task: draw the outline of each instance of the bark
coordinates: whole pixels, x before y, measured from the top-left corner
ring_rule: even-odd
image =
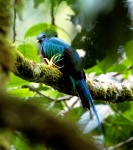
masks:
[[[60,92],[72,95],[77,95],[76,91],[73,90],[73,87],[70,79],[68,75],[62,73],[59,69],[43,64],[38,64],[25,58],[20,52],[16,51],[16,60],[15,65],[14,74],[20,77],[21,78],[31,82],[43,83],[52,87]],[[103,100],[111,103],[115,103],[128,101],[132,101],[133,99],[133,84],[131,83],[121,83],[117,84],[111,83],[105,83],[94,81],[87,81],[87,84],[90,91],[92,95],[95,100]]]

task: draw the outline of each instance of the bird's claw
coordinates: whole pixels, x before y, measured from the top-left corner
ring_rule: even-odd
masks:
[[[64,58],[62,58],[58,60],[58,57],[62,56],[62,55],[58,53],[53,56],[52,57],[50,60],[46,58],[44,58],[45,62],[49,65],[47,66],[51,66],[59,69],[60,68],[64,67],[65,66],[60,66],[56,65],[56,63],[63,59]],[[57,59],[57,60],[56,61],[56,59]]]

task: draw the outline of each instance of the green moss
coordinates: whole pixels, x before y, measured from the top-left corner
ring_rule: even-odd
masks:
[[[112,102],[116,100],[115,96],[116,98],[117,91],[114,85],[113,84],[109,84],[107,89],[107,93],[106,98],[109,100],[113,100],[110,102]]]
[[[9,0],[0,0],[0,32],[1,30],[0,35],[3,35],[4,37],[3,41],[4,39],[5,41],[5,36],[7,36],[7,34],[8,34],[11,23],[11,9],[12,9],[11,5],[11,1]]]
[[[62,74],[63,73],[59,72],[61,71],[56,68],[51,67],[47,65],[43,65],[40,67],[41,73],[40,74],[40,78],[43,77],[43,79],[45,82],[47,84],[52,86],[54,82],[55,85],[55,83],[58,84],[58,79],[61,78]],[[44,71],[45,73],[45,78],[44,75]]]
[[[101,85],[99,89],[100,93],[101,96],[102,94],[105,99],[106,99],[106,94],[107,92],[105,88],[103,87],[101,83],[98,83]]]
[[[132,90],[127,87],[128,86],[122,85],[121,98],[122,96],[123,101],[128,101],[133,99],[133,94]]]
[[[0,77],[0,82],[6,81],[4,82],[5,84],[9,73],[9,71],[11,71],[13,66],[14,60],[14,58],[12,54],[12,50],[8,41],[7,38],[10,28],[11,24],[11,9],[12,9],[11,5],[11,1],[9,0],[0,0],[0,69],[1,67],[0,72],[1,76]]]
[[[89,90],[90,90],[92,95],[94,95],[94,98],[100,97],[98,98],[104,99],[102,98],[106,99],[106,90],[105,89],[99,81],[99,83],[92,81],[94,82],[88,81],[87,84],[89,88]]]

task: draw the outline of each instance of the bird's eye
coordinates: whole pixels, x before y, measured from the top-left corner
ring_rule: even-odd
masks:
[[[47,37],[45,36],[47,35],[43,35],[43,38]]]

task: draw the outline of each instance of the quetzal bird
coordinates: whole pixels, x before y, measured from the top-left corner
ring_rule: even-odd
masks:
[[[85,75],[84,71],[79,68],[80,58],[76,50],[75,50],[65,42],[57,37],[56,35],[51,37],[50,32],[46,32],[44,33],[40,33],[37,38],[37,42],[41,43],[40,44],[40,51],[42,55],[42,56],[47,64],[52,65],[58,68],[64,73],[69,75],[72,81],[74,89],[76,89],[81,100],[83,107],[84,107],[90,110],[90,105],[91,105],[95,115],[97,119],[99,128],[102,129],[101,126],[97,112],[91,95],[85,81]]]

